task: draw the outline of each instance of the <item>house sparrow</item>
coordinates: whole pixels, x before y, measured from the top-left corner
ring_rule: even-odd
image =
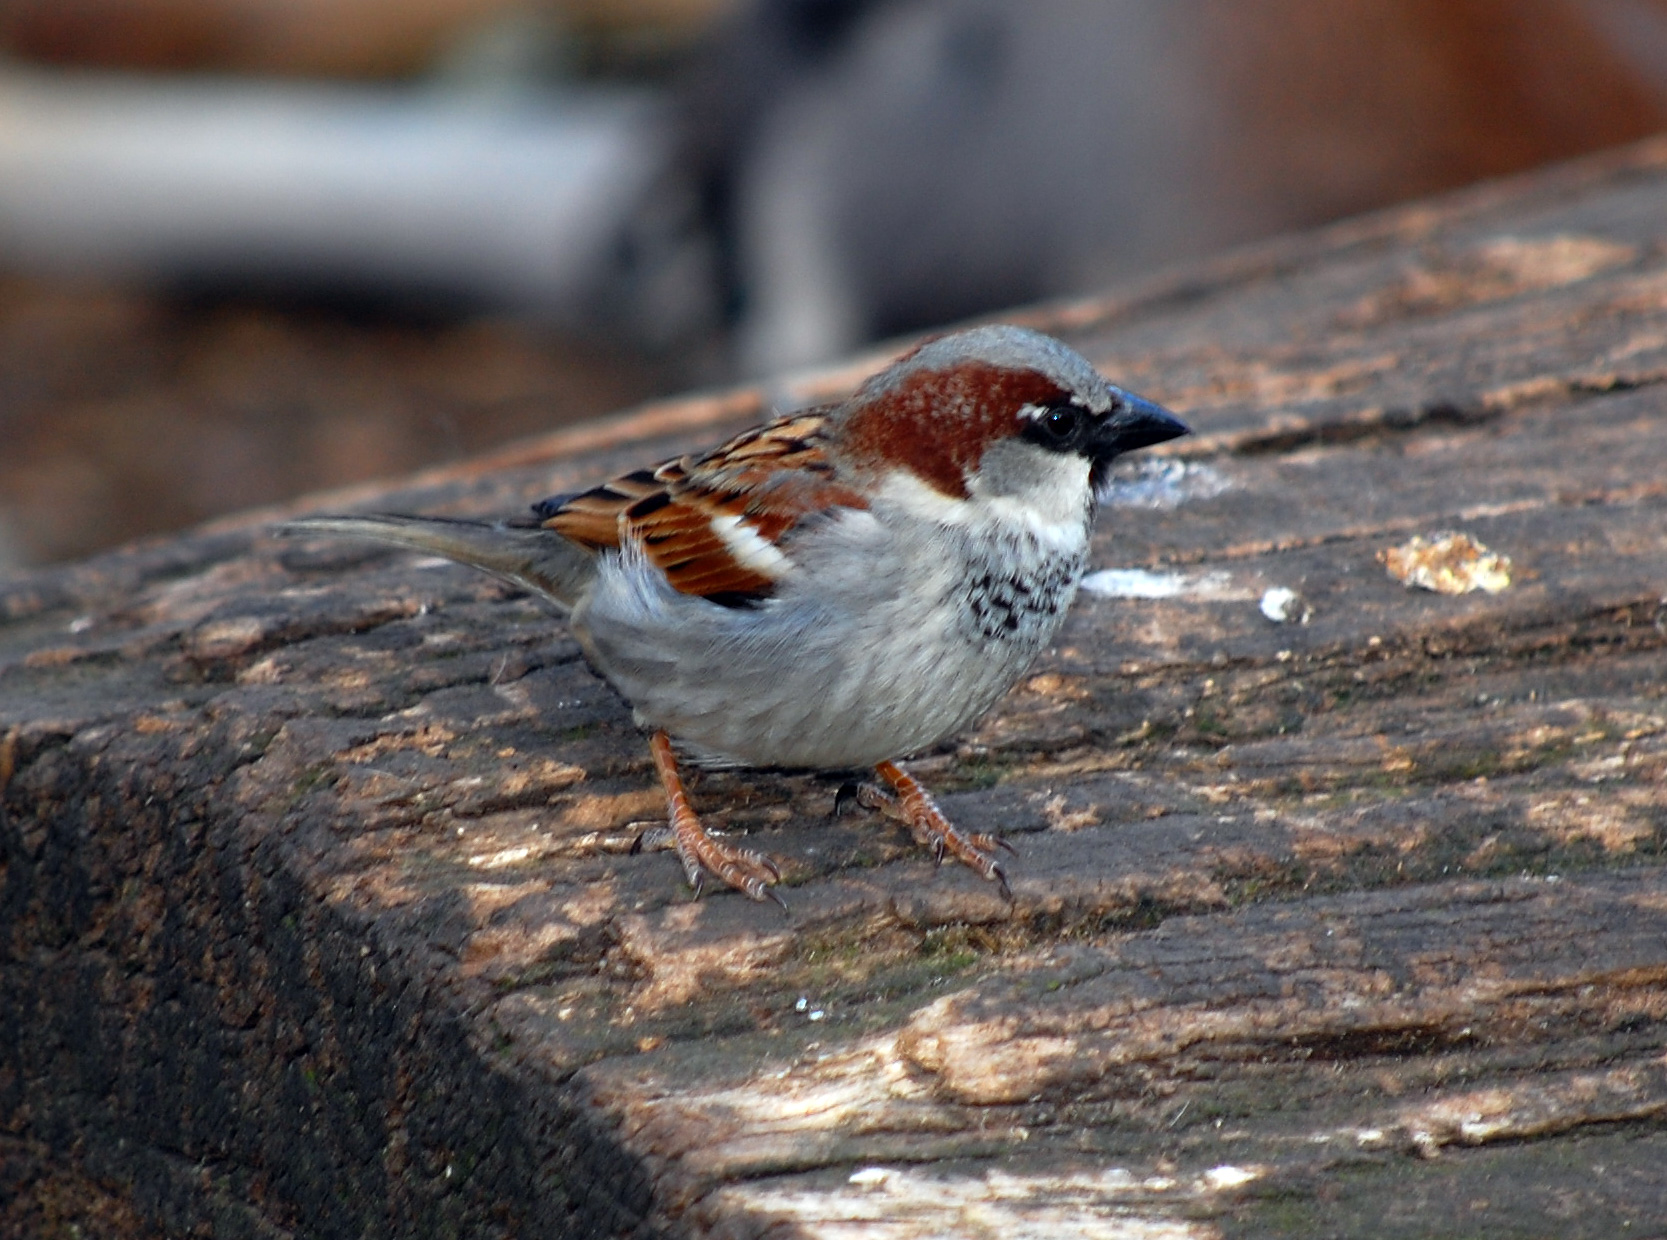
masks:
[[[447,556],[527,588],[562,608],[591,665],[634,706],[667,796],[671,834],[692,887],[711,874],[755,899],[773,898],[780,871],[766,856],[708,836],[690,805],[678,771],[678,753],[701,765],[874,771],[857,799],[903,822],[940,859],[947,852],[1008,891],[995,837],[958,831],[895,760],[933,745],[979,718],[1016,681],[1054,636],[1084,572],[1095,509],[1116,456],[1188,433],[1184,424],[1158,406],[1109,384],[1080,355],[1050,337],[1013,326],[984,326],[930,340],[866,382],[845,402],[781,417],[714,448],[536,504],[534,521],[494,523],[389,515],[309,517],[289,524],[287,532],[364,537]]]

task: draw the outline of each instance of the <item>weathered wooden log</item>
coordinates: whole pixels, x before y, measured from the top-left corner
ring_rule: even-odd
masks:
[[[1120,380],[1182,411],[1201,433],[1127,475],[1099,535],[1092,576],[1057,647],[978,729],[916,763],[959,824],[1013,839],[1012,903],[956,866],[938,871],[884,821],[830,814],[835,786],[807,776],[706,775],[694,791],[709,820],[781,860],[792,915],[723,892],[692,902],[670,855],[629,851],[661,799],[629,711],[585,666],[561,623],[493,580],[378,549],[276,542],[263,514],[8,583],[0,591],[0,1140],[14,1228],[42,1216],[43,1182],[155,1230],[258,1236],[701,1234],[720,1236],[1653,1234],[1667,1226],[1667,144],[1660,143],[1257,249],[1099,300],[1029,312]],[[774,395],[749,390],[659,406],[332,503],[473,514],[498,511],[716,437],[761,415]],[[1411,588],[1385,571],[1385,552],[1451,529],[1509,558],[1508,588],[1451,595]],[[790,399],[844,391],[863,365],[798,383]]]

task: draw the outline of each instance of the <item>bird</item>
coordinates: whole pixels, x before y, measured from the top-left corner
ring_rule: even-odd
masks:
[[[927,339],[864,382],[844,401],[781,415],[717,445],[534,504],[531,517],[492,521],[386,514],[314,515],[287,522],[285,534],[369,539],[450,558],[495,575],[556,605],[592,667],[632,706],[665,793],[670,838],[697,898],[708,875],[754,899],[776,899],[781,870],[767,855],[708,834],[691,804],[681,765],[873,773],[851,791],[859,804],[898,820],[940,862],[949,855],[1011,895],[998,837],[959,830],[900,762],[967,728],[1007,692],[1055,637],[1087,566],[1092,525],[1117,457],[1189,433],[1168,409],[1107,382],[1083,356],[1056,338],[1019,326],[991,323]]]

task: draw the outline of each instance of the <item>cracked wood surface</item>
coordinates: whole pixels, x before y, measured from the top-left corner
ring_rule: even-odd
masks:
[[[671,855],[629,852],[662,805],[643,740],[561,626],[527,599],[464,569],[376,549],[274,542],[258,515],[0,585],[0,1185],[15,1190],[31,1168],[66,1164],[150,1228],[240,1235],[1189,1236],[1649,1235],[1667,1230],[1667,142],[1239,253],[1105,298],[1026,312],[1123,382],[1183,412],[1200,433],[1126,472],[1095,545],[1092,577],[1055,648],[979,727],[912,764],[959,825],[1012,839],[1013,904],[957,866],[936,870],[893,825],[830,814],[836,784],[783,774],[707,774],[692,789],[708,820],[781,861],[792,915],[724,893],[691,903]],[[781,403],[840,393],[877,363],[872,359],[784,385],[664,404],[331,502],[399,510],[495,513],[719,436]],[[1398,585],[1378,557],[1410,536],[1458,528],[1513,561],[1509,589],[1447,598]],[[1258,604],[1276,586],[1299,595],[1290,624],[1271,621]]]

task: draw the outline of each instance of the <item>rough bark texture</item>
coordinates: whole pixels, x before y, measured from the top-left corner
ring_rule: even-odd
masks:
[[[706,776],[693,790],[708,819],[781,860],[792,915],[725,893],[692,902],[671,856],[629,849],[662,807],[642,739],[557,620],[489,579],[397,553],[272,541],[255,517],[4,584],[0,597],[0,1220],[17,1235],[59,1216],[116,1229],[237,1236],[1187,1236],[1650,1235],[1667,1227],[1667,143],[1254,250],[1107,298],[1025,315],[1075,342],[1111,375],[1184,411],[1201,433],[1133,471],[1101,526],[1096,565],[1167,574],[1168,598],[1083,594],[1057,647],[976,731],[914,764],[959,824],[1015,840],[1012,904],[968,872],[933,865],[883,820],[830,816],[834,784],[773,774]],[[723,434],[781,395],[747,391],[653,408],[348,500],[395,510],[498,511]],[[1410,589],[1385,573],[1382,552],[1448,528],[1511,557],[1510,588],[1455,597]],[[864,368],[801,382],[794,399],[844,390]],[[1278,624],[1259,605],[1274,586],[1298,593]]]

